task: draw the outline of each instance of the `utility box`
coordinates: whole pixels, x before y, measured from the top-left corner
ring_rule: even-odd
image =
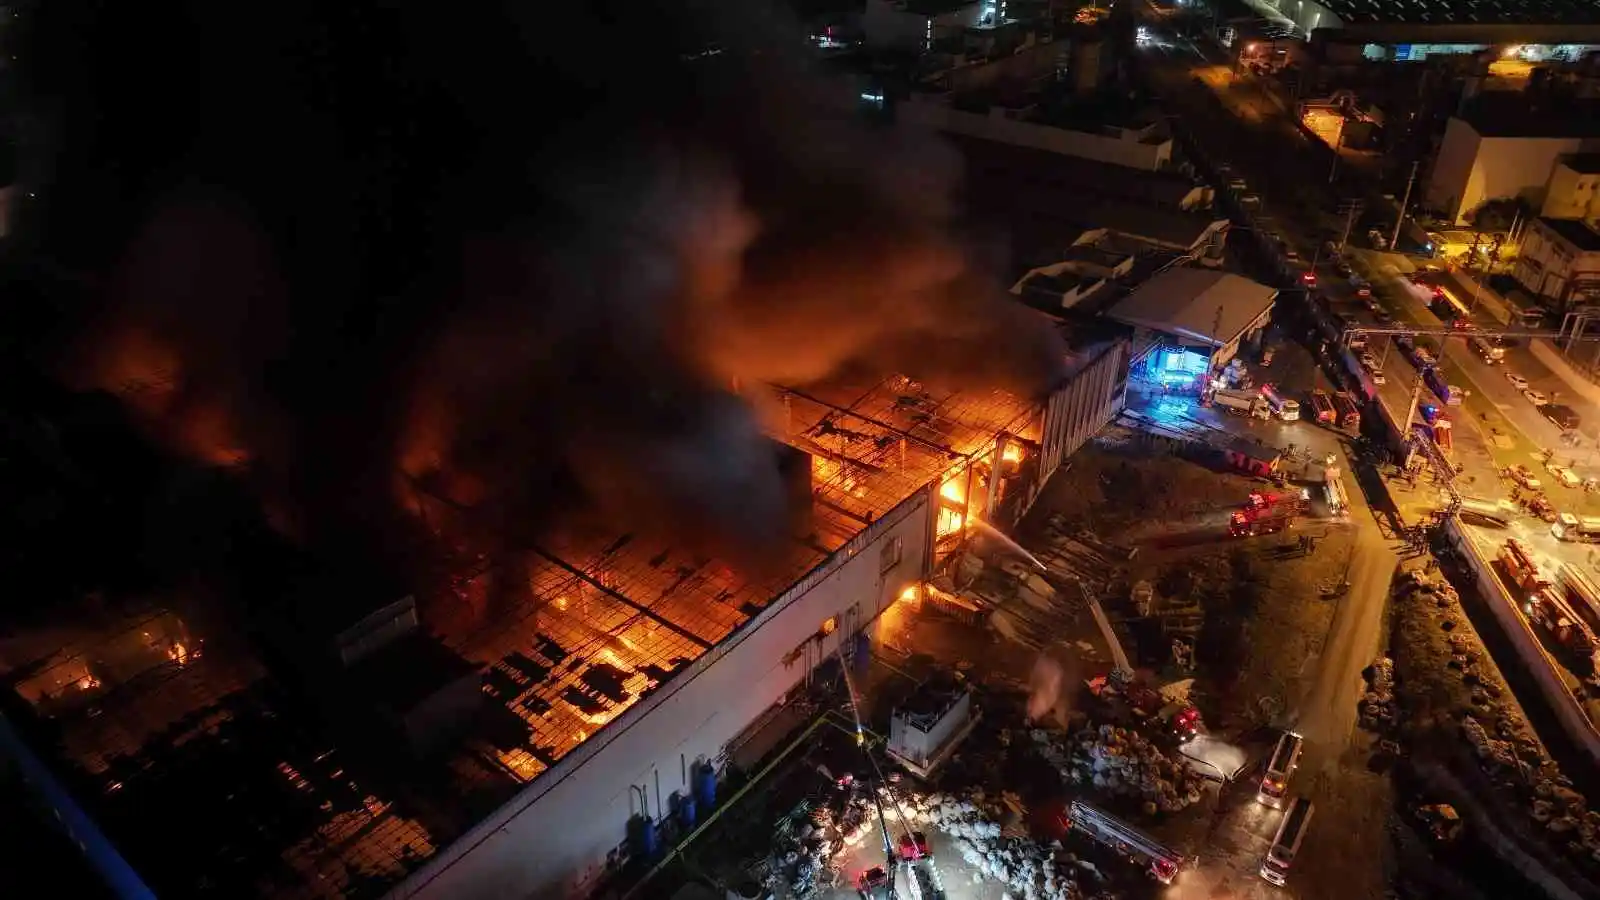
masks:
[[[980,717],[967,687],[953,682],[925,684],[893,711],[886,750],[890,757],[913,774],[922,778],[928,778],[971,731]]]

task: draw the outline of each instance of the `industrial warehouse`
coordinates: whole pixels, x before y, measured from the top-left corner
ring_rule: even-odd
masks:
[[[819,664],[845,653],[891,602],[922,584],[980,520],[1004,527],[1020,517],[1054,469],[1122,409],[1130,341],[1104,326],[1074,348],[1069,376],[1042,405],[1001,393],[938,392],[902,377],[773,389],[782,410],[780,440],[795,484],[811,501],[785,571],[757,582],[722,563],[628,534],[569,536],[530,552],[527,593],[470,624],[424,622],[412,597],[363,584],[366,615],[317,625],[318,598],[351,587],[322,585],[286,618],[295,637],[321,643],[320,662],[297,662],[170,597],[150,597],[146,614],[126,619],[79,609],[8,641],[8,749],[23,760],[90,857],[114,884],[145,884],[159,896],[410,897],[577,896],[590,892],[653,840],[657,822],[715,798],[717,774],[732,747]],[[185,809],[185,834],[145,827],[152,807]],[[489,575],[481,567],[454,587],[469,608]],[[329,728],[327,721],[359,718],[362,728]],[[373,735],[370,746],[349,735],[364,729]]]

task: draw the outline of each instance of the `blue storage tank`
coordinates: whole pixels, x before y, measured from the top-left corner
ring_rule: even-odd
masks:
[[[675,794],[677,814],[682,827],[686,830],[691,830],[696,826],[698,809],[696,800],[690,793]]]
[[[695,769],[692,776],[691,783],[693,790],[693,798],[701,809],[708,811],[714,807],[716,801],[717,785],[717,776],[714,768],[709,763],[700,763]]]
[[[658,831],[655,823],[651,818],[636,814],[628,820],[628,842],[632,853],[636,856],[649,859],[655,857],[658,847]]]

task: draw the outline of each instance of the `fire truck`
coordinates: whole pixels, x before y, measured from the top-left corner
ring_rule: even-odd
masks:
[[[1309,497],[1304,491],[1298,497],[1257,491],[1251,493],[1246,503],[1230,517],[1228,534],[1233,537],[1248,537],[1276,533],[1292,527],[1294,519],[1305,512]]]
[[[1088,679],[1085,684],[1090,696],[1101,703],[1109,714],[1130,724],[1154,729],[1181,744],[1190,742],[1202,733],[1204,724],[1199,710],[1185,699],[1169,697],[1143,683],[1102,674]]]
[[[1509,585],[1523,594],[1525,598],[1530,600],[1551,586],[1551,582],[1546,578],[1526,545],[1515,538],[1508,538],[1499,554],[1499,560],[1504,570],[1505,577]]]
[[[1164,884],[1171,884],[1183,866],[1183,856],[1162,845],[1132,826],[1083,802],[1073,801],[1062,817],[1061,824],[1090,838],[1145,866],[1152,877]]]
[[[1350,393],[1341,391],[1333,395],[1333,401],[1337,414],[1339,427],[1359,434],[1361,425],[1361,418],[1360,405]]]
[[[1338,415],[1332,398],[1325,390],[1315,389],[1310,395],[1317,422],[1331,425],[1337,423]]]

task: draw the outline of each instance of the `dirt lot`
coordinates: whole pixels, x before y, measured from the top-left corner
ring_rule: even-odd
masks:
[[[1332,619],[1334,605],[1322,592],[1342,580],[1350,561],[1353,539],[1348,523],[1316,513],[1281,534],[1250,538],[1228,538],[1227,520],[1253,490],[1283,491],[1255,479],[1205,468],[1124,432],[1112,431],[1072,457],[1073,470],[1056,477],[1022,531],[1021,543],[1047,556],[1055,536],[1090,526],[1102,540],[1138,550],[1108,581],[1108,613],[1130,620],[1134,612],[1128,599],[1136,582],[1149,582],[1156,596],[1154,623],[1129,623],[1140,663],[1161,669],[1170,662],[1170,638],[1192,629],[1197,661],[1195,695],[1213,730],[1237,734],[1290,715],[1303,690],[1309,662],[1318,655]],[[1302,534],[1315,538],[1315,551],[1304,553],[1297,544]]]

